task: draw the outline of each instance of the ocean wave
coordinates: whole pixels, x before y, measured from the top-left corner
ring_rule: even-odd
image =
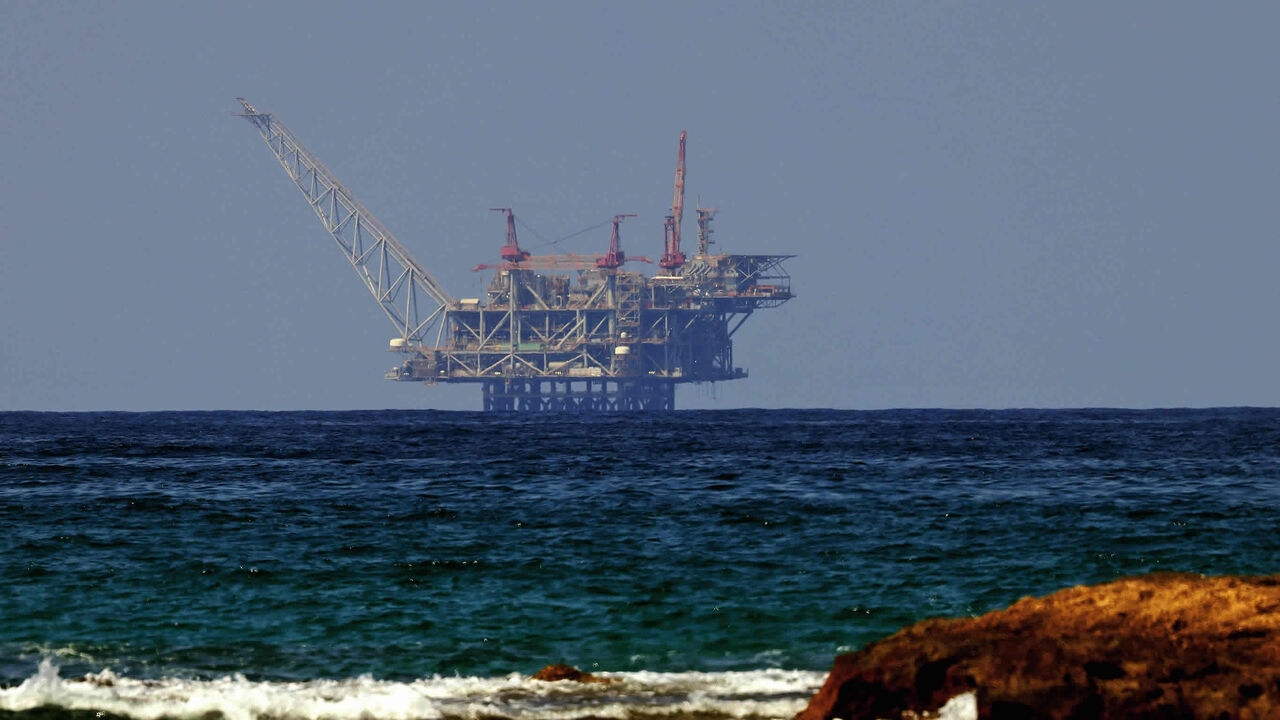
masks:
[[[611,683],[542,682],[517,674],[501,677],[433,677],[404,682],[378,680],[368,676],[339,680],[320,679],[301,682],[257,682],[236,674],[209,680],[170,678],[147,680],[120,676],[107,669],[78,678],[61,678],[56,664],[49,657],[40,661],[36,673],[15,687],[0,689],[0,710],[18,713],[51,708],[146,720],[166,718],[224,718],[228,720],[369,720],[466,719],[573,720],[593,718],[789,718],[802,709],[825,678],[822,672],[770,670],[705,673],[620,672],[595,674]]]

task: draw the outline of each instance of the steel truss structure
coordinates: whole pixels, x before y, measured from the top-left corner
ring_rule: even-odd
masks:
[[[406,355],[402,363],[385,374],[388,379],[427,383],[480,383],[485,411],[585,411],[673,410],[676,384],[744,379],[748,372],[734,364],[732,336],[755,310],[778,307],[793,296],[783,261],[792,255],[709,255],[706,250],[713,210],[699,209],[699,253],[686,261],[679,247],[678,218],[683,195],[685,135],[681,134],[673,214],[666,217],[663,274],[651,278],[619,267],[628,259],[621,249],[616,215],[608,255],[557,260],[552,256],[531,256],[519,248],[512,211],[501,207],[507,218],[506,244],[485,298],[454,299],[282,123],[242,99],[243,117],[254,125],[397,330],[389,349]]]
[[[289,130],[270,113],[262,113],[242,98],[237,98],[245,110],[239,114],[254,125],[364,283],[407,344],[422,345],[432,326],[440,320],[444,310],[455,301],[411,255],[405,247],[383,226]]]
[[[483,381],[483,410],[488,411],[549,412],[595,412],[653,410],[674,410],[674,383],[645,380],[580,380],[499,379]]]

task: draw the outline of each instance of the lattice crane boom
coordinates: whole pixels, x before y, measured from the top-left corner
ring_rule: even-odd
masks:
[[[294,135],[273,114],[261,112],[242,98],[236,98],[244,107],[244,113],[237,113],[255,126],[280,163],[316,213],[324,226],[408,345],[425,345],[427,334],[455,301],[408,251]]]
[[[674,179],[673,198],[671,213],[667,218],[664,227],[664,254],[658,265],[673,272],[684,264],[685,256],[681,251],[681,231],[686,169],[685,153],[686,147],[686,133],[682,131],[680,135],[676,170]]]

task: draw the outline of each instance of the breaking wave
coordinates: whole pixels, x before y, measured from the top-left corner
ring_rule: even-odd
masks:
[[[597,673],[606,683],[543,682],[515,674],[503,677],[430,677],[407,682],[384,681],[365,676],[350,679],[291,682],[252,681],[239,674],[208,680],[169,678],[149,680],[118,676],[109,669],[76,678],[61,678],[57,664],[48,658],[41,660],[35,674],[16,686],[0,690],[0,710],[21,714],[38,712],[47,718],[54,708],[75,715],[91,713],[144,720],[167,718],[224,718],[228,720],[394,720],[464,718],[468,720],[573,720],[591,718],[789,718],[802,709],[824,680],[824,672],[769,670],[710,673],[694,672],[672,673],[643,672]]]

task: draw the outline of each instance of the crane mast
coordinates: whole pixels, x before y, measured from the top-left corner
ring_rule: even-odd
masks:
[[[395,327],[404,343],[409,346],[427,345],[426,335],[455,301],[408,251],[297,138],[273,114],[262,112],[242,98],[237,98],[245,110],[238,114],[254,125],[338,246]]]
[[[519,246],[513,211],[509,208],[490,208],[496,212],[500,212],[504,214],[507,226],[506,240],[500,252],[500,258],[509,263],[516,263],[527,260],[531,257],[529,253],[523,250]]]
[[[627,261],[627,257],[621,246],[619,231],[619,225],[625,218],[637,216],[634,214],[617,214],[612,221],[612,229],[609,248],[607,254],[596,262],[597,267],[608,269],[617,269]]]
[[[665,224],[665,244],[664,254],[659,263],[660,267],[672,272],[684,265],[685,257],[680,251],[681,228],[685,182],[685,159],[686,133],[682,131],[680,136],[677,163],[674,182],[673,202],[671,208],[671,213]]]

